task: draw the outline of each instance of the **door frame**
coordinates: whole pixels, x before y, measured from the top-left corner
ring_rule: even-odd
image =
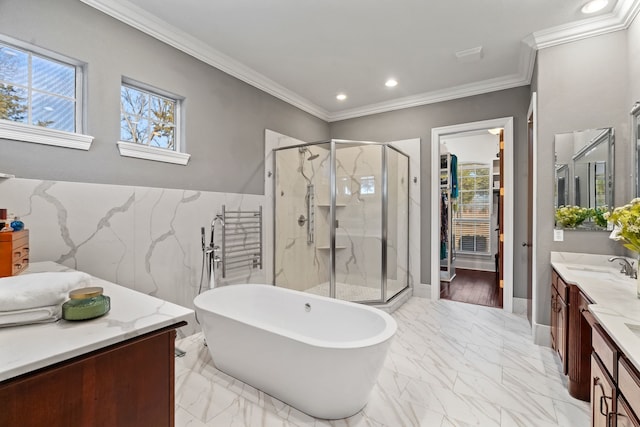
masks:
[[[532,181],[532,191],[533,193],[531,209],[533,213],[532,220],[532,241],[527,243],[533,244],[530,249],[532,252],[532,262],[529,273],[531,277],[532,288],[531,315],[531,321],[532,331],[535,338],[535,329],[538,322],[538,316],[537,297],[538,293],[537,278],[537,200],[536,196],[538,193],[537,172],[538,166],[537,151],[538,147],[537,136],[537,92],[532,92],[530,103],[527,114],[527,121],[531,118],[533,122],[531,138],[532,150],[532,176],[528,177]]]
[[[440,293],[439,248],[440,244],[437,231],[440,227],[440,210],[439,187],[440,179],[439,175],[440,169],[440,137],[458,133],[497,128],[504,128],[504,171],[500,172],[504,174],[505,193],[504,198],[504,265],[503,278],[504,282],[503,295],[503,309],[507,312],[513,312],[513,263],[514,241],[514,139],[513,129],[513,116],[434,128],[431,133],[431,234],[431,300],[440,300]]]

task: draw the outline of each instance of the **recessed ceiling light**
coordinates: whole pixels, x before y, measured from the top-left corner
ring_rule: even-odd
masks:
[[[592,0],[587,3],[581,8],[581,12],[585,14],[591,14],[599,11],[606,7],[608,3],[608,0]]]
[[[393,87],[397,86],[398,82],[394,79],[389,79],[385,82],[385,86],[389,87]]]
[[[347,96],[347,95],[343,93],[339,93],[336,97],[337,100],[342,101],[346,100]]]

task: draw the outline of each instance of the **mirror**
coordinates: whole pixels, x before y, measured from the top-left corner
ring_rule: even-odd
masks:
[[[614,170],[614,128],[601,128],[577,131],[555,135],[555,185],[554,202],[556,227],[571,229],[576,228],[598,230],[606,230],[607,224],[601,215],[613,206]]]
[[[634,168],[633,168],[635,188],[635,197],[640,197],[640,124],[640,102],[636,102],[631,110],[632,128],[631,142],[634,152]]]

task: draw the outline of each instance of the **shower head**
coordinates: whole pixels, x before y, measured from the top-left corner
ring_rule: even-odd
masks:
[[[319,154],[314,154],[306,147],[299,147],[299,153],[303,154],[304,153],[308,153],[309,155],[310,156],[306,159],[310,161],[313,160],[314,160],[319,157]]]

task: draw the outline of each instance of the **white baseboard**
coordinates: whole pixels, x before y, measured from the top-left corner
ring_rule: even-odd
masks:
[[[517,298],[515,297],[512,299],[513,303],[513,314],[519,315],[522,316],[526,316],[527,312],[527,299],[523,298]]]
[[[427,298],[431,299],[431,285],[429,284],[415,284],[413,290],[413,297]]]
[[[551,347],[550,326],[534,323],[532,329],[532,333],[535,344],[542,346]]]

